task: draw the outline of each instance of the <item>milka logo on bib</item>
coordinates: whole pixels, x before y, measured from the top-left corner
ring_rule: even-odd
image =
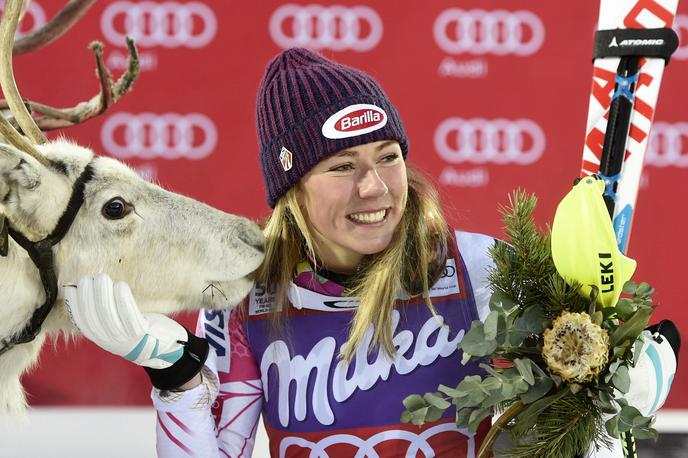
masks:
[[[385,126],[387,122],[387,115],[381,108],[370,104],[356,104],[347,107],[339,111],[330,117],[322,126],[322,134],[326,137],[332,139],[341,139],[360,135],[377,130]]]
[[[401,376],[413,373],[418,367],[431,365],[440,358],[446,358],[458,352],[457,346],[465,334],[465,330],[461,329],[456,333],[451,333],[442,316],[429,317],[416,334],[408,329],[398,329],[401,314],[395,309],[392,316],[393,344],[398,352],[392,360],[380,348],[375,358],[368,354],[373,335],[373,326],[369,325],[354,358],[352,372],[348,363],[338,357],[340,350],[334,337],[324,337],[313,346],[307,355],[291,353],[290,346],[282,340],[275,340],[264,351],[260,363],[262,387],[270,386],[271,377],[276,377],[278,388],[276,403],[280,424],[285,427],[289,425],[291,414],[298,421],[305,421],[309,407],[316,420],[322,425],[332,425],[336,420],[330,402],[344,403],[358,391],[367,391],[376,386],[379,380],[387,380],[392,370]],[[265,401],[271,401],[271,391],[265,390]],[[289,404],[293,398],[293,407]]]

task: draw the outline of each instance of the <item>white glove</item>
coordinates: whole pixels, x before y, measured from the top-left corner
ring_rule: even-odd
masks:
[[[623,396],[631,406],[637,408],[642,415],[647,416],[651,415],[664,404],[669,392],[677,368],[676,351],[672,346],[671,339],[659,332],[653,333],[649,330],[645,330],[641,335],[644,341],[636,366],[629,368],[630,390]]]
[[[120,282],[113,285],[113,281],[105,274],[100,274],[95,277],[85,276],[80,279],[76,288],[72,286],[65,287],[65,303],[73,322],[84,336],[106,350],[137,364],[155,369],[168,368],[182,357],[187,339],[187,330],[175,321],[163,315],[154,313],[141,314],[127,284]]]

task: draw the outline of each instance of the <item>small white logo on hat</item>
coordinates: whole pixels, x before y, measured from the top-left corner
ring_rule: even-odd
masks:
[[[283,168],[285,172],[288,171],[292,168],[292,159],[293,155],[292,154],[286,147],[282,147],[279,158]]]
[[[369,104],[355,104],[345,108],[332,115],[322,126],[322,134],[326,137],[332,139],[338,139],[356,136],[368,133],[379,129],[385,126],[387,122],[387,115],[384,110],[377,106]]]

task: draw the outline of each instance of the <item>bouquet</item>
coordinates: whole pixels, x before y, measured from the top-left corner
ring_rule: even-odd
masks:
[[[651,427],[655,418],[644,416],[622,397],[630,388],[629,368],[633,366],[643,343],[640,335],[646,327],[652,311],[652,288],[646,283],[625,282],[635,269],[635,262],[620,255],[602,197],[603,183],[590,177],[574,187],[559,207],[552,231],[538,230],[532,218],[537,198],[517,190],[510,198],[510,206],[500,208],[504,218],[506,242],[497,243],[489,252],[495,264],[489,276],[492,293],[489,314],[483,322],[475,321],[458,346],[463,352],[463,363],[479,360],[485,373],[466,377],[455,386],[440,385],[435,392],[405,398],[402,421],[420,424],[438,419],[446,409],[456,406],[456,425],[475,433],[482,420],[498,411],[503,412],[493,424],[479,452],[479,456],[487,456],[498,434],[503,431],[510,432],[512,448],[506,452],[513,457],[554,457],[582,455],[591,447],[610,446],[610,437],[618,438],[621,432],[630,431],[637,438],[656,438],[658,433]],[[600,258],[596,270],[585,266],[591,256]],[[600,230],[594,227],[599,217],[609,225]],[[613,249],[604,251],[599,247],[612,242]],[[622,284],[627,297],[620,297]],[[571,236],[570,231],[583,231]]]

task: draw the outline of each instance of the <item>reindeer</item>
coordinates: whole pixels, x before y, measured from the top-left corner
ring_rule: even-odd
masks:
[[[12,43],[22,4],[19,0],[7,0],[0,28],[0,84],[14,118],[10,122],[0,115],[0,132],[8,142],[0,145],[0,255],[0,316],[0,412],[21,413],[27,407],[19,377],[36,361],[46,335],[74,331],[63,304],[63,285],[75,282],[80,275],[107,272],[115,281],[125,281],[130,285],[142,311],[168,314],[186,309],[231,307],[240,301],[252,287],[251,275],[263,259],[263,237],[257,225],[247,219],[225,213],[183,196],[172,193],[146,181],[125,165],[108,157],[98,157],[90,150],[64,139],[47,141],[41,129],[74,124],[103,111],[133,82],[132,74],[112,85],[96,49],[101,87],[101,95],[71,110],[59,110],[20,99],[12,72]],[[73,0],[66,6],[80,13],[94,2]],[[27,109],[28,104],[37,113],[51,115],[34,118]],[[130,42],[130,50],[135,59],[135,49]]]

